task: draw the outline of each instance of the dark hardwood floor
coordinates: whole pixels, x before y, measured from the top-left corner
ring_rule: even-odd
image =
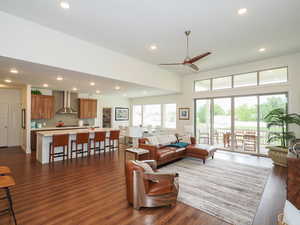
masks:
[[[34,157],[25,154],[18,148],[0,149],[0,165],[5,165],[11,168],[17,184],[12,190],[13,199],[17,218],[20,225],[91,225],[95,224],[104,225],[149,225],[153,224],[192,225],[226,225],[228,224],[203,212],[188,206],[179,202],[175,208],[165,207],[135,211],[127,204],[125,190],[123,151],[103,154],[99,156],[64,162],[57,162],[51,166],[39,164]],[[265,189],[262,199],[255,218],[254,225],[276,225],[276,214],[282,211],[283,206],[286,195],[285,190],[286,169],[278,167],[273,167],[269,159],[220,151],[216,153],[216,157],[234,162],[271,167],[273,168]],[[0,225],[13,224],[8,215],[0,216]],[[0,202],[0,207],[4,206]]]

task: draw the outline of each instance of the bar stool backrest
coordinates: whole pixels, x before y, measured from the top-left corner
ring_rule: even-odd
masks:
[[[77,133],[76,136],[76,144],[85,144],[89,142],[89,133]]]
[[[67,134],[64,134],[60,135],[53,135],[53,142],[52,140],[53,147],[59,147],[68,146],[69,144],[69,135]]]
[[[101,131],[99,132],[95,132],[95,135],[94,140],[97,142],[101,142],[105,141],[106,137],[106,132],[105,131]]]
[[[118,130],[114,130],[110,131],[109,139],[112,140],[118,140],[120,135],[120,131]]]

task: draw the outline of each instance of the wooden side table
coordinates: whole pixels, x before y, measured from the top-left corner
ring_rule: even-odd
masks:
[[[148,150],[139,148],[128,148],[127,150],[126,148],[125,155],[125,161],[132,160],[148,160],[150,155]]]

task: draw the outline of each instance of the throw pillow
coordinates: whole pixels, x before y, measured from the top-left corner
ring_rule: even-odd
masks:
[[[146,173],[153,173],[154,172],[151,166],[148,164],[144,162],[137,160],[134,162],[139,166],[143,168]]]
[[[300,223],[300,211],[293,205],[287,200],[285,204],[283,220],[284,224],[285,223],[288,225],[299,225]]]
[[[189,144],[190,143],[183,142],[179,142],[177,143],[168,145],[168,146],[173,147],[180,148],[184,148],[188,146]]]

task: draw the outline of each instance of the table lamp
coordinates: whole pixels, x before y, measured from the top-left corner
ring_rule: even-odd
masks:
[[[142,137],[143,135],[143,128],[137,127],[129,127],[129,137],[131,137],[133,141],[133,148],[138,148],[138,139]]]

